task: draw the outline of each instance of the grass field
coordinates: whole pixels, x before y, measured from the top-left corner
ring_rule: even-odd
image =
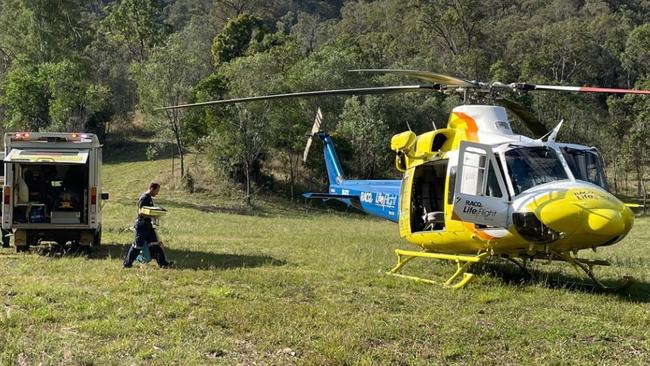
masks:
[[[451,290],[384,275],[394,264],[395,248],[416,249],[399,238],[396,225],[355,213],[313,208],[271,199],[257,199],[252,209],[228,199],[200,194],[191,195],[164,187],[157,202],[170,210],[160,229],[176,268],[161,271],[153,263],[124,270],[120,265],[131,241],[136,198],[151,178],[159,178],[170,165],[170,161],[121,161],[118,154],[105,165],[105,190],[112,194],[104,209],[104,243],[89,256],[49,256],[37,251],[17,255],[12,249],[0,249],[0,364],[12,365],[53,364],[269,364],[273,365],[302,364],[330,365],[354,364],[650,364],[650,219],[638,219],[631,234],[621,243],[587,256],[611,259],[616,265],[599,271],[607,281],[625,274],[634,276],[639,282],[628,291],[618,294],[595,293],[590,287],[573,284],[581,279],[568,267],[536,263],[534,280],[524,281],[511,266],[496,263],[478,269],[479,277],[463,290]],[[408,272],[436,278],[451,274],[451,264],[422,261],[413,265]]]

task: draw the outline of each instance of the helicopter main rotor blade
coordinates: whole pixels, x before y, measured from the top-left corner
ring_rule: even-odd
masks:
[[[532,133],[538,136],[544,136],[548,131],[547,127],[542,123],[539,120],[534,113],[524,106],[519,103],[503,97],[498,97],[500,98],[495,98],[495,102],[500,105],[506,108],[518,117],[526,126]]]
[[[564,91],[574,92],[591,93],[606,93],[629,94],[650,94],[650,90],[627,89],[615,88],[586,87],[566,86],[544,85],[533,85],[535,90],[541,90]]]
[[[397,69],[357,69],[348,71],[353,72],[376,73],[390,73],[408,76],[424,81],[447,86],[463,87],[468,88],[479,88],[480,86],[478,83],[455,77],[443,74],[424,71]]]
[[[650,94],[650,90],[633,89],[613,88],[590,87],[582,86],[584,87],[573,86],[551,85],[543,85],[524,83],[520,83],[504,84],[497,82],[490,85],[502,89],[509,89],[515,91],[533,91],[537,90],[560,91],[569,92],[592,93],[605,93],[628,94]]]
[[[440,85],[408,85],[404,86],[373,87],[314,91],[278,94],[218,100],[196,103],[162,107],[154,110],[164,110],[185,108],[221,104],[231,104],[256,101],[304,97],[328,96],[335,95],[362,95],[385,94],[413,92],[434,91],[440,91]]]

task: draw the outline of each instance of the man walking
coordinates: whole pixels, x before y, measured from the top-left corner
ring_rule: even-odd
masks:
[[[134,225],[135,231],[135,239],[124,260],[123,268],[130,268],[145,245],[147,246],[152,256],[161,268],[167,268],[171,264],[167,260],[162,245],[162,241],[159,241],[152,223],[152,219],[142,214],[141,209],[144,207],[154,207],[153,198],[160,192],[160,184],[156,182],[152,182],[149,186],[148,190],[141,195],[138,201],[138,215]]]

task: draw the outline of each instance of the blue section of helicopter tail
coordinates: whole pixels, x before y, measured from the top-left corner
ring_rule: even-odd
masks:
[[[343,171],[331,137],[325,133],[319,133],[318,135],[324,143],[324,154],[328,177],[330,184],[342,181],[343,179]]]
[[[318,135],[324,143],[324,154],[329,180],[329,193],[306,193],[302,195],[307,198],[328,200],[334,199],[359,209],[364,212],[376,216],[395,222],[399,221],[399,210],[398,208],[401,180],[345,180],[340,162],[336,153],[331,137],[325,133],[319,133]]]

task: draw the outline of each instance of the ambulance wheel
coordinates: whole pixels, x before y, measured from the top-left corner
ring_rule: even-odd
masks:
[[[18,253],[25,252],[29,252],[29,245],[18,245],[20,246],[15,246],[16,252]]]
[[[2,247],[4,248],[8,248],[10,245],[10,237],[8,236],[9,232],[3,229],[1,230],[2,240]]]

